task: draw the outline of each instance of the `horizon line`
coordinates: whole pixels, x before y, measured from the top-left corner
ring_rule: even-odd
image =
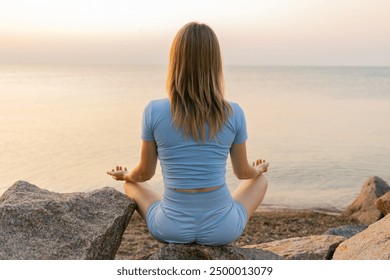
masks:
[[[44,62],[40,63],[36,62],[5,62],[7,63],[0,62],[0,66],[57,66],[83,66],[87,67],[89,66],[93,67],[104,66],[131,66],[135,67],[156,66],[166,67],[169,65],[166,63],[116,63],[98,62],[94,63],[88,62],[78,62],[80,63],[72,62],[67,63],[49,62]],[[327,68],[325,67],[352,68],[389,68],[390,65],[370,64],[363,65],[361,64],[255,64],[241,63],[243,64],[235,63],[227,63],[222,66],[231,67],[243,66],[248,67],[294,67],[311,67],[313,68],[318,67],[318,68],[322,67]]]

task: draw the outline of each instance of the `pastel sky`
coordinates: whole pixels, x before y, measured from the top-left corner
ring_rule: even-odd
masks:
[[[0,0],[0,63],[82,63],[135,64],[166,64],[170,44],[176,32],[186,23],[192,21],[204,22],[212,27],[219,38],[225,64],[284,65],[329,65],[390,66],[390,0],[384,0],[198,0],[194,1],[174,0],[137,0]]]

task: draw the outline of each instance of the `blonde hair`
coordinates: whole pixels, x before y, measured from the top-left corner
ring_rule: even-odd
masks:
[[[192,22],[186,25],[179,30],[174,39],[170,51],[170,55],[166,85],[167,91],[170,99],[173,122],[175,126],[183,129],[186,138],[191,136],[197,141],[206,141],[206,123],[209,127],[209,140],[214,139],[217,133],[222,129],[224,122],[226,122],[232,109],[228,102],[224,98],[224,84],[221,53],[218,40],[213,30],[208,25]]]

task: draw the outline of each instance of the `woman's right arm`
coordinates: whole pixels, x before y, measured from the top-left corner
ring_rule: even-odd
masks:
[[[230,151],[230,155],[234,173],[238,179],[242,180],[249,179],[253,179],[265,172],[267,172],[269,164],[265,160],[259,159],[254,162],[253,165],[250,165],[247,158],[246,142],[238,144],[232,144]]]

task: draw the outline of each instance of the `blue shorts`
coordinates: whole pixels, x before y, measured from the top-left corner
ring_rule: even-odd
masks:
[[[215,246],[228,244],[239,238],[243,232],[246,224],[246,210],[241,204],[233,200],[226,184],[215,190],[208,192],[191,193],[179,192],[166,188],[163,199],[151,205],[147,211],[146,222],[151,235],[159,241],[171,243],[195,243]]]

